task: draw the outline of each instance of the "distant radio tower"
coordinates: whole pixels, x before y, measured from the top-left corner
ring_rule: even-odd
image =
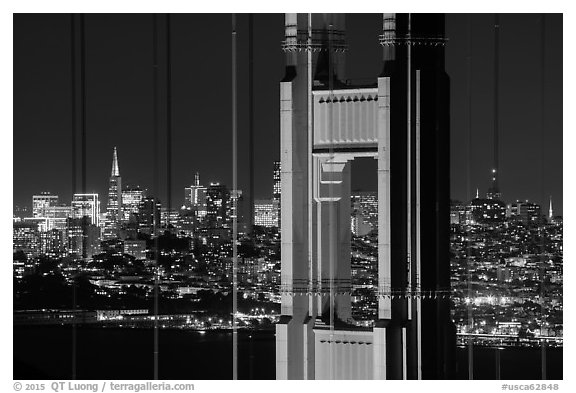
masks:
[[[488,199],[492,199],[501,200],[501,194],[498,183],[499,157],[499,26],[499,15],[495,13],[494,30],[494,52],[495,50],[494,59],[494,114],[493,137],[493,153],[492,184],[488,191],[487,196]]]

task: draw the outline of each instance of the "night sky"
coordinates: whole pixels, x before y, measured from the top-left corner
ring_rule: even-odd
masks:
[[[86,183],[88,192],[98,192],[105,210],[113,147],[117,146],[123,185],[138,185],[166,201],[166,156],[165,125],[161,126],[159,182],[155,191],[153,178],[152,23],[151,14],[90,14],[86,16],[87,162]],[[562,215],[562,15],[546,15],[545,62],[545,130],[541,130],[541,99],[540,14],[505,14],[500,16],[500,92],[500,187],[505,201],[526,199],[547,205],[549,196],[553,195],[555,212]],[[30,206],[32,195],[46,190],[61,196],[61,202],[69,203],[72,193],[70,14],[14,14],[14,204]],[[184,187],[191,184],[196,171],[200,172],[202,184],[217,180],[231,187],[232,168],[231,107],[231,16],[224,14],[175,14],[171,16],[173,129],[172,134],[172,206],[183,204]],[[453,199],[466,200],[474,196],[476,188],[483,194],[489,186],[492,162],[493,92],[493,14],[462,15],[448,14],[446,22],[446,69],[451,79],[451,190]],[[280,47],[284,31],[282,14],[256,14],[254,18],[255,176],[255,198],[270,198],[272,190],[272,161],[279,159],[279,84],[284,72],[284,56]],[[348,42],[347,78],[373,78],[381,71],[381,48],[377,40],[381,30],[381,14],[349,14],[346,21]],[[248,168],[247,164],[248,32],[247,15],[238,15],[239,133],[239,188],[247,192]],[[472,131],[468,137],[467,65],[469,30],[471,34]],[[354,188],[374,189],[375,174],[367,178],[355,177]],[[165,74],[161,63],[160,78]]]

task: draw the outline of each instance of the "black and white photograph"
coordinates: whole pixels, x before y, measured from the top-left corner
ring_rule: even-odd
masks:
[[[6,205],[12,202],[12,270],[6,272],[5,310],[13,314],[4,336],[12,342],[8,391],[103,391],[213,390],[209,381],[277,380],[273,385],[242,385],[241,390],[295,389],[285,380],[371,380],[360,389],[402,388],[390,380],[443,380],[446,392],[472,388],[474,381],[494,381],[487,390],[564,390],[571,373],[569,357],[564,369],[564,208],[572,171],[565,166],[564,115],[564,66],[565,23],[561,5],[502,11],[496,5],[469,12],[396,3],[371,5],[370,12],[326,4],[281,3],[273,13],[231,3],[206,12],[184,3],[173,12],[168,5],[97,8],[78,6],[12,8],[11,53],[6,91],[12,131],[4,160],[12,169],[12,192],[7,192]],[[356,385],[313,385],[350,390]]]

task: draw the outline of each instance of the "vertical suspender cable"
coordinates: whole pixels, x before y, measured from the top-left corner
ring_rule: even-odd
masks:
[[[411,249],[412,235],[412,224],[411,226],[412,216],[411,211],[412,205],[411,200],[412,164],[411,160],[412,160],[412,113],[412,86],[411,51],[412,47],[411,36],[411,14],[408,13],[407,47],[407,99],[407,151],[407,219],[407,265],[407,281],[410,282]]]
[[[80,14],[80,105],[81,147],[81,193],[86,194],[86,83],[85,68],[86,64],[85,19],[85,14]],[[88,245],[87,238],[87,220],[83,217],[81,218],[82,234],[82,257],[85,262],[87,256],[87,249]]]
[[[167,169],[166,176],[167,198],[167,203],[166,226],[169,231],[170,229],[171,204],[172,156],[171,152],[172,142],[172,79],[171,72],[172,74],[171,65],[171,15],[167,13],[166,18],[166,112],[166,159]]]
[[[500,27],[499,14],[495,14],[494,35],[494,46],[495,50],[494,63],[494,130],[493,138],[494,150],[494,168],[496,181],[498,180],[499,172],[499,100],[499,85],[500,81],[499,60],[500,53],[499,42],[500,41],[499,34]],[[498,183],[494,183],[495,188],[497,187]]]
[[[254,113],[254,86],[253,77],[254,59],[253,61],[254,53],[253,31],[254,17],[254,13],[249,13],[248,18],[248,83],[249,107],[248,116],[249,114],[248,135],[249,187],[249,202],[248,215],[250,220],[248,229],[251,234],[254,221],[254,216],[253,212],[254,206]]]
[[[314,285],[313,252],[313,205],[314,207],[313,193],[313,112],[312,76],[312,15],[310,12],[307,17],[307,71],[307,94],[308,106],[307,104],[308,118],[307,128],[308,140],[307,150],[308,156],[308,244],[308,266],[309,288],[311,295],[315,289]],[[315,317],[315,298],[313,295],[309,297],[309,317]]]
[[[542,166],[540,171],[541,179],[540,183],[541,187],[541,201],[545,201],[544,192],[544,170],[543,166],[544,162],[544,150],[543,152],[545,129],[545,54],[545,14],[542,14],[541,18],[540,57],[540,73],[541,71],[540,79],[541,101],[540,99],[541,111],[540,135],[541,139],[540,144],[541,158],[540,165]],[[545,306],[544,302],[545,298],[545,276],[546,272],[545,267],[545,261],[544,250],[542,247],[540,261],[540,300],[541,322],[540,335],[542,338],[542,327],[544,326],[546,318],[545,313]],[[547,343],[544,338],[541,342],[541,374],[542,380],[547,380],[547,355],[546,351]]]
[[[80,125],[81,163],[81,193],[86,193],[86,98],[85,63],[86,59],[85,50],[85,31],[84,16],[82,13],[79,18],[79,27],[80,31],[79,43],[80,47],[79,58],[79,80],[80,117],[79,121]],[[73,338],[72,379],[76,379],[77,373],[77,329],[75,321],[76,317],[74,317],[72,332]],[[84,261],[87,256],[87,227],[85,218],[81,217],[82,237],[82,257]],[[77,303],[76,286],[77,272],[73,278],[73,310],[77,311]],[[76,118],[76,104],[73,108],[74,123],[77,125]],[[74,165],[76,161],[76,152],[74,147]],[[74,93],[76,93],[75,81],[74,84]],[[76,74],[74,71],[73,78],[76,79]],[[77,55],[74,49],[74,55]],[[76,174],[75,168],[73,173]]]
[[[500,72],[499,67],[500,57],[500,38],[499,31],[500,29],[499,14],[495,14],[494,35],[494,48],[495,52],[494,59],[494,138],[493,142],[494,146],[494,167],[492,171],[493,173],[493,192],[498,193],[499,191],[498,183],[499,169],[499,93]],[[495,349],[495,365],[496,369],[495,372],[496,376],[495,379],[500,379],[500,354],[497,346]],[[493,196],[498,199],[498,194]]]
[[[84,195],[86,192],[86,70],[85,72],[86,64],[86,48],[85,25],[85,14],[80,14],[80,57],[81,55],[80,64],[80,85],[81,93],[80,91],[81,107],[81,191]],[[86,228],[83,224],[83,238],[86,239]],[[86,247],[83,247],[83,257],[86,258]]]
[[[80,115],[81,137],[80,141],[81,145],[81,193],[86,195],[86,78],[85,74],[86,60],[86,49],[85,26],[85,15],[80,13]],[[88,246],[87,235],[87,220],[83,217],[81,218],[82,234],[82,257],[84,262],[87,257],[87,250]]]
[[[76,17],[75,14],[71,14],[70,22],[71,24],[71,94],[71,127],[72,157],[72,193],[76,192],[77,169],[76,166],[77,155],[76,148],[77,140],[76,142],[77,126],[77,97],[76,74],[77,61],[76,44],[76,25],[75,21]]]
[[[71,96],[71,109],[72,125],[71,129],[72,153],[72,193],[75,194],[77,185],[76,180],[77,175],[76,166],[77,154],[76,150],[77,118],[77,107],[76,103],[77,99],[76,74],[76,68],[77,64],[76,60],[76,31],[75,14],[71,14]],[[73,318],[72,329],[72,362],[71,379],[76,379],[76,324]],[[72,279],[72,286],[73,308],[75,310],[76,300],[76,286],[75,279]]]
[[[237,368],[237,348],[238,350],[236,317],[237,313],[237,197],[236,193],[237,191],[237,80],[236,67],[237,57],[236,26],[236,14],[232,14],[232,143],[233,157],[232,161],[233,177],[233,191],[234,195],[232,200],[234,213],[233,218],[233,234],[232,238],[233,260],[233,271],[232,273],[233,287],[232,293],[233,297],[232,301],[233,305],[232,318],[233,322],[232,324],[233,330],[232,334],[233,344],[233,381],[238,379]]]
[[[158,189],[159,167],[159,159],[158,155],[159,141],[159,112],[158,85],[158,59],[158,15],[153,13],[153,35],[152,39],[153,43],[152,74],[153,94],[153,167],[153,195],[156,195],[152,201],[152,211],[153,213],[152,222],[154,242],[154,320],[153,359],[154,363],[153,376],[155,380],[159,379],[158,373],[159,365],[159,331],[158,316],[159,312],[158,291],[158,281],[159,277],[158,262],[158,252],[157,213],[157,208],[156,197]]]
[[[421,216],[420,211],[421,174],[420,170],[421,166],[420,153],[421,149],[420,130],[420,104],[421,96],[420,92],[421,80],[420,81],[421,74],[420,70],[416,70],[416,93],[416,100],[415,104],[416,116],[415,145],[416,151],[415,164],[416,180],[415,184],[416,200],[415,204],[416,246],[415,283],[411,286],[415,291],[412,295],[412,299],[416,298],[416,306],[417,364],[417,379],[422,380],[422,361],[421,340],[422,330],[421,301],[419,297],[414,295],[420,293],[421,261]]]
[[[411,277],[412,241],[412,164],[412,63],[411,18],[411,14],[408,12],[407,47],[407,135],[407,218],[407,243],[406,276],[408,288],[410,288]],[[406,379],[406,372],[407,368],[406,361],[406,345],[405,336],[403,333],[402,338],[402,379]],[[408,312],[410,316],[410,302],[407,302]],[[405,328],[402,328],[402,332],[405,333]]]
[[[254,98],[253,75],[253,34],[254,14],[250,13],[248,16],[248,94],[249,97],[248,102],[249,107],[248,112],[249,117],[248,132],[248,139],[249,183],[249,202],[248,215],[249,219],[248,224],[248,232],[252,233],[254,221],[254,216],[253,212],[254,206]],[[249,363],[249,374],[248,379],[253,380],[253,366],[252,343],[252,337],[250,334],[249,339],[250,352]],[[236,202],[236,221],[238,218],[238,202]]]
[[[467,16],[467,45],[468,49],[466,67],[467,71],[466,76],[467,114],[467,164],[466,169],[467,171],[466,180],[467,178],[466,197],[467,202],[471,200],[470,194],[471,186],[471,164],[472,146],[471,142],[472,132],[472,86],[471,82],[472,76],[472,38],[471,15]],[[471,280],[470,253],[471,252],[470,241],[468,238],[466,249],[467,296],[470,300],[472,291]],[[473,381],[473,372],[474,368],[473,361],[473,341],[470,335],[467,345],[468,361],[468,378]],[[471,332],[473,328],[472,301],[467,304],[467,321]],[[468,228],[467,222],[465,227]]]

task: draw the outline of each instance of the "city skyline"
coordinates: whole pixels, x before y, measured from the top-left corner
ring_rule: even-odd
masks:
[[[111,190],[109,190],[107,204],[99,208],[107,218],[111,209],[116,209],[121,216],[120,221],[128,221],[130,213],[134,213],[144,197],[157,197],[148,193],[148,188],[128,184],[123,186],[120,179],[120,188],[116,188],[116,183],[120,177],[119,164],[116,147],[114,147],[113,156],[111,181],[113,185],[114,194],[119,192],[120,204],[115,200],[110,200]],[[19,210],[13,217],[46,218],[57,217],[52,210],[59,209],[72,209],[76,196],[84,194],[77,193],[72,196],[70,206],[63,202],[58,194],[53,193],[49,190],[44,190],[31,196],[31,209],[22,210],[22,206],[18,206]],[[481,192],[479,188],[476,189],[476,195],[471,199],[462,201],[455,199],[451,199],[451,205],[457,205],[461,203],[472,206],[475,199],[492,199],[504,202],[509,216],[509,210],[518,204],[523,203],[538,206],[538,215],[551,219],[555,217],[561,217],[561,214],[553,214],[553,196],[548,196],[548,205],[541,205],[527,199],[508,200],[492,194],[492,186]],[[181,197],[171,208],[174,212],[200,203],[197,189],[204,190],[204,199],[207,186],[224,186],[228,191],[232,190],[225,184],[210,180],[206,183],[200,183],[200,172],[195,172],[193,184],[185,187]],[[270,174],[272,181],[272,187],[266,196],[253,200],[253,207],[264,204],[278,203],[276,209],[279,209],[280,201],[280,161],[274,161],[270,164],[274,171]],[[366,188],[353,187],[352,191],[356,193],[375,195],[377,201],[377,191],[373,189],[375,185],[368,182]],[[354,194],[351,200],[352,206],[354,204],[358,194]],[[87,193],[100,198],[100,193]],[[125,201],[125,194],[130,198],[129,202]],[[70,217],[77,216],[70,210]],[[127,205],[129,212],[122,211]],[[51,207],[49,214],[45,208]],[[257,217],[255,211],[252,221]],[[278,226],[278,217],[274,226]],[[263,211],[271,208],[266,206]],[[136,198],[139,203],[134,203]],[[162,209],[166,209],[165,205]]]
[[[104,196],[108,186],[109,158],[105,153],[117,145],[124,162],[122,171],[127,185],[153,185],[152,172],[151,119],[139,114],[151,111],[151,37],[151,19],[141,15],[87,15],[87,123],[88,137],[86,189]],[[539,132],[539,95],[526,94],[540,73],[535,44],[539,38],[539,15],[507,15],[501,16],[500,187],[504,200],[528,199],[544,206],[551,194],[558,214],[563,212],[561,147],[561,62],[561,15],[546,14],[546,139]],[[28,196],[46,190],[50,183],[54,185],[52,192],[65,198],[72,197],[69,91],[69,15],[16,15],[14,48],[15,80],[14,149],[28,154],[14,154],[14,205],[30,205]],[[173,79],[180,81],[174,87],[174,107],[172,205],[177,206],[181,188],[193,184],[195,172],[220,183],[231,184],[231,159],[226,158],[231,145],[229,140],[228,101],[219,99],[230,86],[227,58],[229,18],[223,15],[175,15],[172,19],[173,41]],[[466,93],[467,15],[449,14],[447,18],[447,71],[452,81],[451,96],[451,189],[452,199],[465,200],[473,197],[476,188],[487,189],[491,181],[492,153],[492,111],[493,15],[471,15],[472,49],[472,132],[470,142],[474,148],[468,153]],[[267,198],[271,184],[269,163],[278,159],[279,124],[276,119],[278,88],[276,82],[282,75],[282,53],[278,44],[282,38],[282,14],[254,16],[254,54],[258,81],[255,85],[255,155],[254,199]],[[379,73],[377,51],[365,50],[377,48],[378,24],[364,22],[379,18],[376,14],[352,14],[348,19],[350,52],[347,77],[352,79],[373,76]],[[247,164],[247,100],[239,100],[240,154],[239,188],[248,193]],[[207,54],[201,61],[187,54],[184,48],[197,32],[196,28],[208,31],[221,46],[198,43],[198,51]],[[239,17],[239,74],[246,75],[247,21]],[[221,137],[203,141],[197,129],[207,129]],[[161,180],[156,193],[161,200],[166,200],[165,183]],[[240,97],[247,97],[247,81],[239,84]],[[44,172],[52,168],[60,175],[53,180]],[[161,156],[159,172],[165,174],[165,157]],[[519,36],[532,38],[516,44]],[[56,55],[45,57],[49,47]],[[37,165],[50,159],[51,166]],[[209,76],[199,80],[193,74]],[[107,32],[101,28],[104,24],[110,26]],[[142,137],[144,143],[133,143]]]
[[[13,378],[70,378],[214,378],[416,380],[562,378],[564,329],[562,113],[562,14],[324,13],[276,14],[14,14],[13,245]],[[166,346],[171,336],[185,347],[193,342],[205,363],[217,364],[213,374],[188,362],[175,366],[167,358],[181,358]],[[125,360],[139,370],[111,366],[116,361],[114,334],[125,343]],[[141,337],[132,350],[130,340]]]

